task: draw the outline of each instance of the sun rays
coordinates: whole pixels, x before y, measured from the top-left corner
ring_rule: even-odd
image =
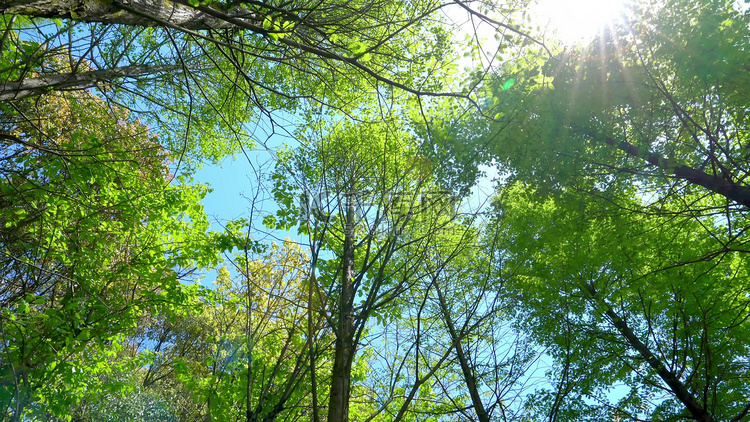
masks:
[[[565,45],[570,45],[588,42],[607,27],[612,25],[620,19],[626,10],[625,4],[627,0],[537,0],[533,5],[534,23],[551,38],[555,38]]]

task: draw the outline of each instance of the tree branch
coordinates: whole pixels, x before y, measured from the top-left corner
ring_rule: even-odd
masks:
[[[111,82],[118,78],[136,78],[145,74],[153,74],[163,72],[170,72],[180,69],[180,66],[134,65],[109,69],[81,72],[50,74],[43,75],[19,81],[0,83],[0,101],[17,100],[33,96],[41,95],[52,90],[58,91],[67,90],[80,90],[94,86],[98,82]]]
[[[703,187],[713,192],[721,195],[732,201],[750,208],[750,187],[740,185],[736,183],[729,181],[724,178],[708,174],[702,171],[687,166],[674,163],[659,154],[642,151],[634,145],[626,141],[616,143],[614,139],[608,137],[604,140],[608,144],[616,147],[630,156],[640,158],[666,172],[673,174],[676,178],[684,180]]]
[[[604,308],[605,313],[613,323],[615,327],[626,340],[657,373],[662,380],[667,384],[674,395],[687,409],[694,418],[699,421],[710,422],[714,420],[713,416],[702,406],[687,388],[677,377],[674,373],[667,369],[666,367],[636,335],[623,319],[620,317],[604,299],[600,297],[592,284],[585,284],[583,288],[597,304]]]

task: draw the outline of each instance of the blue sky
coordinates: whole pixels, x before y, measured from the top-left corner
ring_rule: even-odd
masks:
[[[218,165],[208,165],[193,175],[196,181],[209,184],[213,190],[204,198],[203,203],[207,214],[212,221],[216,220],[223,221],[236,218],[249,217],[249,209],[250,203],[245,195],[251,195],[261,182],[254,177],[254,166],[243,156],[239,157],[227,157]],[[261,153],[252,153],[260,158]]]

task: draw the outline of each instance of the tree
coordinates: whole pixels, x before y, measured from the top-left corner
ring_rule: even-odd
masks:
[[[479,243],[477,228],[466,228],[467,221],[456,221],[435,232],[428,259],[423,259],[417,276],[418,284],[407,297],[399,299],[398,316],[383,327],[372,328],[377,339],[369,348],[368,365],[374,368],[361,383],[367,393],[367,397],[379,406],[379,420],[398,421],[432,418],[436,420],[510,420],[523,412],[524,378],[531,376],[530,366],[534,364],[537,354],[527,336],[513,329],[510,315],[512,302],[506,302],[498,292],[504,287],[494,259],[490,254],[495,250]]]
[[[308,296],[309,258],[296,244],[287,238],[281,247],[273,243],[271,249],[263,258],[251,261],[246,250],[236,256],[234,261],[240,271],[242,279],[237,289],[237,299],[244,303],[244,329],[246,361],[246,390],[245,419],[249,421],[271,421],[304,413],[312,413],[310,373],[314,368],[326,367],[322,356],[330,343],[330,337],[325,331],[307,326],[311,306]],[[323,318],[317,314],[312,320],[313,327],[321,327]],[[308,338],[311,329],[317,334],[315,339]]]
[[[413,35],[421,31],[418,25],[424,25],[428,30],[434,30],[441,48],[439,27],[427,25],[423,18],[433,15],[442,5],[432,2],[416,3],[406,7],[388,2],[362,3],[340,2],[288,4],[239,4],[216,2],[203,4],[192,2],[175,2],[168,5],[153,1],[101,4],[93,2],[77,5],[53,1],[18,2],[14,0],[1,3],[0,8],[4,13],[48,18],[69,19],[101,23],[173,28],[229,48],[237,53],[245,53],[283,64],[292,57],[301,53],[301,60],[308,54],[351,66],[383,83],[399,85],[403,88],[415,92],[419,90],[387,77],[390,71],[382,67],[379,59],[395,53],[405,66],[409,61],[410,48],[399,52],[394,48],[407,47],[398,33],[403,32]],[[236,35],[241,32],[247,32],[265,40],[262,44],[232,45]],[[402,77],[408,75],[403,69],[397,72]],[[252,48],[262,46],[260,50],[254,52]],[[208,31],[207,36],[197,31]]]
[[[220,268],[212,289],[201,289],[197,303],[172,314],[146,315],[139,320],[137,330],[124,340],[122,349],[102,381],[111,391],[89,394],[71,413],[80,420],[96,420],[103,417],[119,420],[145,420],[149,419],[191,421],[218,420],[244,420],[261,421],[294,420],[301,414],[311,414],[308,346],[305,339],[307,255],[294,243],[288,240],[282,245],[272,244],[265,252],[254,242],[252,254],[259,258],[245,262],[243,250],[232,261],[243,269],[234,281],[227,267]],[[244,243],[233,229],[243,228],[241,222],[234,222],[221,242],[233,239]],[[331,340],[321,332],[316,347],[323,353]],[[325,367],[325,361],[315,356],[319,366]]]
[[[493,159],[516,172],[512,179],[552,188],[564,184],[586,189],[601,183],[611,188],[632,186],[633,181],[646,183],[646,189],[657,191],[670,182],[678,189],[698,190],[724,197],[733,209],[735,204],[746,206],[743,157],[744,133],[744,63],[747,15],[736,10],[731,2],[709,1],[698,4],[674,1],[660,7],[647,2],[636,4],[632,26],[604,34],[587,49],[569,52],[560,60],[549,60],[537,66],[540,56],[529,58],[530,65],[508,65],[508,71],[488,83],[486,95],[493,98],[491,111],[503,115],[504,123],[475,121],[478,130],[470,136],[480,159]],[[718,64],[709,67],[707,59]]]
[[[524,304],[521,319],[564,369],[559,384],[565,387],[549,394],[545,409],[551,418],[576,419],[583,416],[565,409],[567,400],[580,401],[582,395],[596,400],[595,405],[583,406],[586,412],[632,418],[691,418],[699,420],[741,420],[747,412],[747,370],[742,358],[747,349],[747,285],[743,274],[747,271],[743,251],[733,251],[714,257],[715,238],[705,237],[705,221],[676,218],[673,213],[655,216],[635,211],[644,207],[636,196],[631,199],[631,207],[628,212],[608,202],[572,192],[560,198],[539,198],[536,190],[520,185],[508,187],[498,204],[500,214],[497,227],[508,259],[506,265],[518,271],[506,285],[508,293]],[[611,403],[606,391],[621,382],[625,389],[619,402]]]
[[[268,217],[267,223],[283,227],[297,226],[310,242],[314,300],[335,337],[328,409],[328,420],[348,421],[350,398],[353,390],[352,375],[358,349],[369,331],[373,319],[382,324],[398,318],[401,298],[408,297],[426,276],[420,263],[429,258],[439,230],[456,219],[457,215],[450,193],[436,188],[430,181],[431,165],[410,146],[410,136],[393,121],[353,126],[347,122],[336,123],[321,136],[314,127],[304,133],[310,141],[301,149],[283,154],[277,172],[273,177],[275,184],[274,192],[281,208],[275,217]]]
[[[248,116],[246,110],[248,102],[226,94],[227,84],[222,82],[221,60],[215,59],[216,66],[208,66],[201,48],[188,48],[183,41],[160,33],[130,32],[102,26],[93,26],[72,22],[33,21],[21,16],[5,16],[1,23],[3,52],[0,78],[3,82],[0,96],[9,107],[24,104],[20,100],[53,91],[77,91],[96,88],[101,99],[119,109],[128,109],[132,117],[142,119],[159,137],[159,143],[175,158],[176,169],[193,167],[202,161],[216,160],[248,143],[248,136],[243,133],[241,126]],[[243,84],[236,82],[236,89],[241,89]]]
[[[107,92],[108,98],[137,110],[150,112],[144,120],[163,131],[164,142],[174,151],[193,146],[196,141],[209,152],[239,150],[225,145],[247,140],[250,136],[242,131],[242,125],[250,120],[263,118],[277,123],[276,111],[297,112],[300,107],[308,109],[324,104],[350,114],[360,104],[375,100],[383,85],[415,93],[465,97],[459,93],[444,92],[443,84],[451,55],[449,32],[440,22],[440,3],[429,1],[406,5],[387,1],[359,3],[348,2],[256,4],[173,2],[168,7],[160,2],[90,3],[77,7],[61,2],[23,2],[7,1],[0,4],[3,14],[57,19],[62,27],[36,31],[22,27],[24,35],[30,31],[46,49],[66,44],[69,51],[84,52],[77,58],[97,65],[90,72],[74,67],[70,72],[51,74],[25,81],[27,75],[17,74],[6,78],[6,98],[16,98],[19,90],[29,91],[33,87],[74,89],[77,82],[82,88],[99,76],[116,88]],[[209,136],[202,136],[202,127],[223,141],[216,145]],[[44,56],[44,49],[37,49],[36,59]],[[79,22],[99,22],[87,28]],[[82,29],[79,39],[70,37]]]
[[[425,290],[431,297],[435,313],[442,324],[442,330],[448,341],[443,341],[455,347],[455,357],[448,373],[461,374],[461,381],[457,387],[451,387],[449,381],[438,378],[440,387],[453,405],[452,413],[461,414],[468,420],[475,419],[467,410],[456,405],[457,400],[452,397],[459,394],[468,395],[474,412],[479,421],[501,420],[506,421],[522,408],[523,400],[518,399],[524,394],[525,387],[521,380],[529,375],[531,366],[538,356],[528,336],[513,328],[510,316],[515,304],[504,300],[504,278],[514,277],[512,273],[498,271],[497,257],[493,256],[496,245],[481,245],[477,242],[471,242],[464,249],[452,251],[461,254],[451,260],[451,264],[439,271],[435,271]]]
[[[167,177],[166,156],[145,127],[130,119],[126,111],[109,107],[97,97],[85,91],[65,95],[49,94],[33,102],[1,106],[2,168],[4,182],[0,188],[0,236],[4,284],[0,292],[3,361],[0,368],[4,416],[17,421],[34,414],[65,414],[79,399],[87,384],[96,389],[96,379],[90,376],[104,369],[95,357],[106,360],[106,355],[95,351],[107,347],[122,334],[130,331],[142,313],[159,312],[169,313],[190,302],[191,292],[180,283],[197,267],[215,262],[215,254],[207,245],[207,223],[199,202],[206,189],[186,183],[170,183]]]
[[[748,15],[730,2],[669,2],[661,6],[647,2],[637,4],[629,27],[604,34],[587,49],[573,50],[560,61],[551,60],[541,66],[519,67],[488,85],[488,94],[498,99],[495,110],[508,120],[502,124],[475,121],[473,140],[480,156],[496,160],[509,172],[508,183],[497,200],[497,231],[512,262],[521,272],[508,282],[523,307],[519,315],[542,344],[550,346],[557,363],[558,388],[538,397],[549,418],[576,420],[583,417],[686,418],[701,420],[741,420],[750,409],[744,391],[746,369],[743,362],[729,356],[742,356],[747,346],[745,265],[747,188],[745,114],[747,91],[745,64]],[[629,390],[620,403],[611,403],[604,391],[621,381]],[[596,400],[598,405],[571,404],[583,395]]]

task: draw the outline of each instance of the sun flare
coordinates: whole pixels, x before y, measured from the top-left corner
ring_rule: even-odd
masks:
[[[625,11],[625,0],[536,0],[534,11],[534,23],[547,33],[559,40],[564,44],[569,45],[586,42],[592,39],[607,26],[620,19]]]

